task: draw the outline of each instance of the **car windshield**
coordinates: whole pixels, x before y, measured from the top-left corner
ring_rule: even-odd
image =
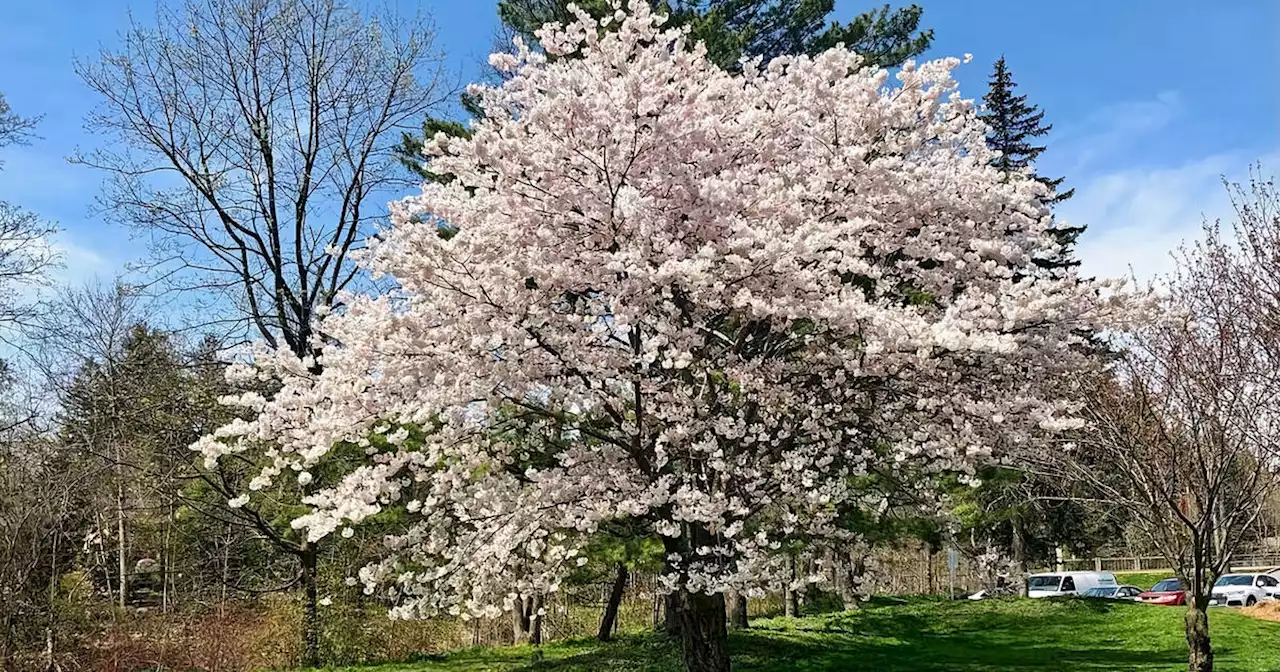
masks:
[[[1214,587],[1223,586],[1247,586],[1252,584],[1253,578],[1249,575],[1227,575],[1219,578]]]
[[[1092,597],[1109,597],[1115,594],[1117,588],[1113,587],[1094,587],[1086,591],[1084,595]]]
[[[1057,590],[1062,578],[1056,575],[1050,576],[1033,576],[1028,578],[1028,588],[1034,590]]]
[[[1156,584],[1152,587],[1151,592],[1172,592],[1181,591],[1182,587],[1180,581],[1177,579],[1166,579]]]

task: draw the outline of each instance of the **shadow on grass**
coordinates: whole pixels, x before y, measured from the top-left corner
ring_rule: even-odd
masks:
[[[1076,600],[1053,605],[1030,605],[1024,601],[958,602],[945,611],[919,603],[893,606],[873,604],[859,612],[832,615],[804,622],[782,619],[760,623],[753,632],[736,638],[733,647],[738,670],[872,670],[876,672],[1012,670],[1127,670],[1166,669],[1185,660],[1185,650],[1163,641],[1149,647],[1135,648],[1124,638],[1100,638],[1090,634],[1090,623],[1117,625],[1111,615],[1118,605],[1109,602]]]
[[[750,631],[733,634],[731,645],[735,670],[771,671],[866,670],[877,672],[899,672],[1029,670],[1096,671],[1166,670],[1185,661],[1185,650],[1175,646],[1135,649],[1123,642],[1099,640],[1078,629],[1089,621],[1107,619],[1116,606],[1105,602],[1077,601],[1053,606],[1048,614],[1020,603],[956,604],[953,613],[939,613],[938,604],[914,604],[897,601],[869,604],[862,611],[805,619],[767,619],[759,621]],[[680,669],[676,643],[658,637],[635,637],[614,645],[523,668],[528,670],[608,672],[626,670],[653,672]]]
[[[1092,600],[989,600],[977,602],[930,599],[873,599],[860,611],[824,614],[801,619],[777,618],[756,620],[749,631],[731,633],[731,647],[735,671],[766,672],[840,670],[879,672],[981,672],[1014,671],[1103,672],[1175,670],[1185,666],[1181,610]],[[518,672],[676,672],[682,669],[678,644],[657,634],[623,636],[606,646],[589,639],[561,642],[537,651],[529,647],[459,651],[415,666],[377,668],[377,672]],[[1211,615],[1216,625],[1215,652],[1224,669],[1246,672],[1273,672],[1272,657],[1265,643],[1280,633],[1280,627],[1234,614]]]

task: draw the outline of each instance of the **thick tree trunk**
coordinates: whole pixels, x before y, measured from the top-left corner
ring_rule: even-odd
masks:
[[[543,606],[541,595],[518,598],[515,606],[512,611],[513,637],[515,645],[526,644],[540,645],[542,641],[542,627],[543,617],[539,613]]]
[[[1185,616],[1185,632],[1189,649],[1188,656],[1188,672],[1213,672],[1213,654],[1210,641],[1209,625],[1204,598],[1193,598],[1189,604]]]
[[[846,576],[844,596],[842,595],[843,608],[847,611],[854,611],[861,608],[861,590],[863,577],[866,572],[866,561],[863,555],[850,555]]]
[[[528,618],[528,610],[526,602],[527,598],[518,598],[512,612],[513,640],[514,644],[519,645],[528,643],[530,639],[531,624]]]
[[[317,548],[309,543],[303,550],[300,555],[304,593],[303,618],[303,666],[314,667],[319,664],[319,629],[317,587]]]
[[[620,562],[616,566],[616,571],[597,635],[597,639],[601,641],[609,641],[616,627],[620,605],[623,597],[629,574],[625,564]]]
[[[732,629],[747,629],[749,626],[747,610],[748,606],[746,594],[738,591],[731,591],[726,594],[725,598],[727,603],[728,617],[728,627]]]
[[[725,602],[722,594],[707,595],[702,593],[681,592],[680,597],[680,637],[686,672],[730,672]]]
[[[671,637],[679,637],[682,624],[680,613],[682,606],[680,596],[676,593],[671,593],[664,596],[663,601],[663,609],[664,613],[662,630]]]

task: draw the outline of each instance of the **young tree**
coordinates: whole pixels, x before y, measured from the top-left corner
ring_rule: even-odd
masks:
[[[661,581],[680,600],[681,643],[688,670],[729,670],[724,592],[755,593],[790,579],[791,566],[777,549],[803,539],[819,583],[827,573],[816,559],[855,538],[836,524],[840,509],[862,494],[850,481],[881,461],[962,469],[1001,442],[1021,443],[1076,423],[1056,388],[1062,374],[1080,364],[1077,331],[1107,325],[1126,302],[1099,300],[1098,285],[1018,273],[1047,241],[1043,186],[1031,180],[1006,181],[993,169],[972,104],[952,94],[952,59],[904,67],[896,89],[847,49],[779,59],[736,75],[719,68],[640,2],[599,22],[584,13],[569,25],[543,29],[540,52],[493,57],[514,74],[500,87],[474,90],[485,111],[470,140],[435,136],[433,166],[455,177],[393,207],[394,228],[370,248],[370,269],[395,276],[402,290],[379,298],[355,298],[322,325],[335,341],[319,355],[320,372],[287,351],[262,352],[257,363],[285,384],[271,400],[245,395],[257,418],[224,428],[198,445],[211,465],[262,449],[271,460],[244,498],[280,480],[311,480],[313,472],[356,454],[361,463],[306,500],[315,510],[295,521],[314,541],[394,506],[411,516],[412,525],[387,540],[388,557],[360,571],[366,590],[392,598],[398,617],[436,614],[497,615],[530,597],[555,591],[600,525],[618,518],[641,522],[662,538],[667,564]]]
[[[1151,545],[1161,553],[1189,588],[1185,628],[1189,651],[1188,672],[1207,672],[1214,667],[1206,610],[1213,584],[1228,567],[1233,553],[1262,513],[1267,497],[1276,488],[1277,415],[1280,411],[1280,387],[1274,373],[1280,365],[1280,334],[1273,317],[1280,308],[1280,274],[1273,261],[1280,253],[1280,193],[1270,181],[1255,180],[1249,192],[1235,188],[1237,216],[1233,238],[1224,236],[1217,225],[1206,226],[1204,239],[1185,251],[1178,271],[1168,279],[1168,315],[1161,321],[1131,334],[1113,376],[1092,386],[1086,406],[1090,426],[1074,449],[1051,456],[1065,475],[1091,488],[1097,497],[1125,509]]]
[[[1065,177],[1049,178],[1035,173],[1035,162],[1047,147],[1034,144],[1035,139],[1045,136],[1053,127],[1043,123],[1044,113],[1036,106],[1028,103],[1025,95],[1014,95],[1016,85],[1002,55],[995,63],[988,90],[983,99],[985,104],[979,118],[988,125],[987,145],[998,153],[990,163],[1005,175],[1030,177],[1049,189],[1042,199],[1046,205],[1052,206],[1070,198],[1074,193],[1074,189],[1060,190]],[[1037,259],[1037,265],[1047,269],[1058,269],[1078,266],[1079,262],[1073,258],[1074,243],[1084,230],[1084,226],[1070,226],[1056,222],[1050,230],[1059,247],[1054,253]]]

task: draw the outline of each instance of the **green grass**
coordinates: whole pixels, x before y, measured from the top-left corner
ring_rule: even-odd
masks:
[[[860,611],[795,619],[777,618],[753,622],[751,630],[730,636],[734,667],[737,671],[772,671],[865,670],[875,672],[986,672],[1028,670],[1101,672],[1185,670],[1185,645],[1182,633],[1183,609],[1089,600],[1008,600],[973,601],[877,600]],[[604,646],[587,639],[545,645],[539,654],[529,647],[499,649],[477,648],[408,663],[361,668],[359,672],[667,672],[681,669],[675,645],[655,635],[635,635]],[[1256,620],[1228,610],[1211,611],[1212,636],[1219,672],[1280,672],[1280,624]]]

